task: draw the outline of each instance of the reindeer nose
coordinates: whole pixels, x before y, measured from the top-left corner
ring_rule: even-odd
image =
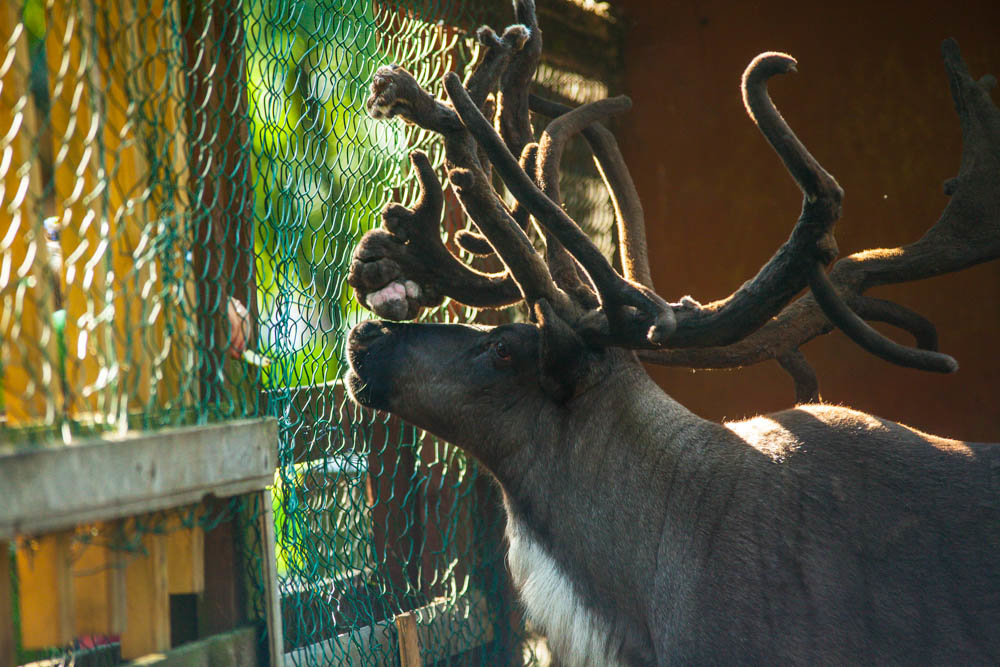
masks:
[[[373,320],[366,320],[355,326],[350,332],[348,340],[349,346],[355,348],[362,348],[369,345],[380,337],[389,333],[386,323]]]

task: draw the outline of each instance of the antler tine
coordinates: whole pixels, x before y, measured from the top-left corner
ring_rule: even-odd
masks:
[[[743,94],[748,112],[804,193],[802,212],[788,239],[753,278],[727,298],[710,304],[702,305],[686,297],[677,306],[677,330],[669,342],[670,347],[711,347],[733,343],[748,335],[782,310],[807,285],[807,276],[813,264],[828,264],[837,254],[832,228],[839,216],[843,192],[835,180],[809,153],[778,112],[768,95],[765,84],[772,75],[795,71],[795,60],[784,54],[770,52],[756,56],[743,75]]]
[[[544,227],[548,228],[584,268],[597,288],[602,300],[602,318],[588,319],[588,325],[583,333],[593,338],[595,342],[635,348],[663,345],[674,328],[674,317],[670,306],[654,293],[644,287],[628,283],[617,274],[600,252],[566,213],[539,190],[532,180],[519,166],[517,161],[472,101],[453,73],[445,76],[446,90],[464,124],[486,152],[496,171],[512,193]]]
[[[880,334],[852,311],[840,296],[821,265],[816,264],[811,269],[809,276],[810,287],[818,305],[829,320],[860,346],[875,355],[897,365],[936,372],[947,373],[955,372],[958,368],[957,362],[951,357],[942,353],[903,346]]]
[[[503,62],[503,68],[491,68],[501,80],[501,89],[497,104],[498,120],[503,138],[512,154],[521,155],[534,138],[528,106],[527,95],[542,52],[542,32],[538,24],[533,0],[514,0],[514,18],[517,23],[507,28],[502,41],[509,45],[503,48],[507,55]],[[478,255],[485,255],[491,252],[484,237],[467,231],[455,239],[462,248]],[[500,45],[494,32],[484,26],[475,33],[480,43],[488,47],[487,56]],[[526,229],[530,216],[519,203],[514,206],[513,216],[522,229]],[[473,84],[474,75],[466,86],[472,100],[479,108],[483,108]],[[490,166],[488,160],[480,160],[488,175]],[[483,68],[488,63],[484,57]]]
[[[611,116],[628,111],[631,107],[631,101],[626,95],[604,99],[578,107],[553,119],[545,129],[539,142],[538,180],[542,190],[548,198],[557,204],[561,203],[559,184],[559,170],[564,150],[570,139],[591,125]]]
[[[865,320],[885,323],[908,332],[913,335],[916,347],[923,350],[938,351],[938,334],[935,326],[931,321],[919,314],[901,305],[890,301],[862,295],[856,295],[849,298],[848,303],[851,309],[858,315]]]
[[[593,153],[600,173],[609,191],[615,211],[619,237],[620,257],[624,278],[654,290],[650,271],[645,231],[644,211],[633,181],[613,133],[602,125],[593,124],[582,131]],[[571,111],[572,107],[531,95],[529,100],[531,110],[551,118],[555,118]]]
[[[796,403],[800,404],[820,402],[818,379],[814,370],[804,355],[797,348],[776,358],[781,367],[792,377],[795,387]]]
[[[481,26],[476,32],[476,40],[486,48],[482,59],[467,80],[466,87],[473,102],[482,108],[489,94],[495,90],[512,57],[521,50],[530,36],[529,30],[523,25],[511,25],[499,37],[489,26]]]
[[[513,155],[522,155],[526,146],[534,140],[527,101],[527,94],[542,52],[542,34],[538,24],[533,0],[514,0],[515,24],[506,28],[502,40],[488,27],[481,27],[476,34],[477,40],[487,48],[486,55],[466,84],[470,97],[477,106],[485,111],[483,100],[496,87],[497,79],[501,80],[501,91],[497,101],[498,120],[504,139]],[[472,232],[464,232],[456,236],[456,242],[464,249],[476,255],[488,255],[493,251],[484,236]],[[530,215],[518,203],[512,215],[522,229],[526,229]],[[490,176],[489,160],[480,159],[483,170]],[[483,82],[490,80],[489,89]],[[477,75],[481,69],[485,76]],[[503,58],[495,56],[502,52]]]
[[[503,206],[490,185],[481,169],[475,168],[454,168],[449,171],[449,178],[465,211],[474,221],[489,241],[519,287],[524,299],[531,305],[544,298],[563,313],[571,312],[572,308],[565,294],[555,284],[547,266],[535,250],[530,241]]]
[[[465,84],[470,96],[477,105],[487,116],[492,117],[496,109],[496,102],[488,96],[495,91],[512,58],[522,49],[530,34],[528,29],[522,25],[510,25],[499,37],[489,26],[481,26],[476,32],[476,39],[484,48],[483,57],[473,70]],[[490,164],[480,155],[480,163],[489,180],[490,174]],[[483,236],[477,238],[481,250],[488,244]]]
[[[535,180],[545,195],[556,204],[562,204],[559,182],[561,159],[569,140],[586,128],[612,115],[625,112],[631,108],[631,101],[624,96],[601,100],[581,106],[552,120],[543,132],[538,145],[538,159]],[[547,261],[558,284],[575,295],[582,302],[593,301],[592,293],[578,274],[576,262],[550,230],[545,229]]]
[[[517,53],[513,55],[507,68],[502,77],[498,106],[500,132],[507,147],[513,155],[520,155],[526,145],[534,141],[534,136],[529,113],[528,97],[531,83],[540,59],[543,45],[541,31],[538,24],[534,0],[514,0],[515,21],[527,30],[529,36]]]
[[[466,251],[475,255],[486,256],[495,253],[487,238],[469,228],[456,233],[455,242]],[[521,168],[528,173],[534,173],[537,154],[537,144],[532,143],[525,147],[520,160]],[[511,216],[519,227],[527,232],[527,226],[531,216],[519,202],[515,202],[511,212]],[[481,157],[481,161],[486,161],[485,154]]]
[[[443,191],[431,163],[424,152],[415,151],[410,155],[422,194],[412,210],[397,204],[388,204],[382,212],[383,226],[366,234],[358,245],[353,256],[347,280],[358,293],[361,301],[380,316],[390,319],[413,319],[423,307],[438,306],[445,295],[473,307],[500,307],[519,301],[521,297],[518,287],[507,273],[489,274],[480,272],[464,264],[448,250],[442,241],[439,229],[443,203]]]

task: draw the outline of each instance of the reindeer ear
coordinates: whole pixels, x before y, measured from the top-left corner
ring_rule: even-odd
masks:
[[[557,401],[563,402],[572,397],[583,375],[586,344],[568,324],[556,314],[546,299],[540,299],[534,305],[534,314],[540,334],[539,357],[540,383],[545,390],[552,394]]]

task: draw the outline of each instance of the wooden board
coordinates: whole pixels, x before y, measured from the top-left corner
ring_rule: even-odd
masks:
[[[162,654],[147,656],[137,663],[145,667],[256,667],[259,663],[257,649],[257,633],[255,627],[245,627],[233,631],[186,644]]]
[[[204,530],[197,525],[186,527],[182,525],[179,519],[175,519],[168,525],[167,534],[168,587],[170,594],[183,594],[200,593],[205,589],[204,546]]]
[[[269,650],[269,660],[271,665],[281,665],[283,658],[284,637],[281,610],[281,596],[277,584],[276,544],[274,529],[273,502],[272,493],[268,488],[259,493],[259,500],[261,509],[258,520],[258,524],[261,536],[263,575],[264,593]]]
[[[22,646],[26,648],[42,648],[67,645],[73,638],[73,591],[71,577],[71,551],[72,533],[67,531],[44,536],[38,539],[26,540],[20,545],[17,556],[17,566]]]
[[[74,635],[118,635],[125,629],[125,564],[124,554],[101,543],[82,544],[78,542],[74,548],[74,557],[72,565],[72,579],[74,606]],[[107,537],[108,525],[95,529],[95,537],[103,541]]]
[[[96,440],[74,445],[4,453],[0,444],[0,488],[5,490],[4,502],[0,504],[0,541],[17,535],[45,533],[97,521],[106,521],[199,502],[208,494],[223,497],[258,491],[271,484],[277,463],[277,424],[271,417],[129,435],[120,438]]]
[[[170,609],[168,588],[167,537],[161,534],[147,534],[142,541],[146,554],[129,554],[125,570],[126,586],[126,626],[121,638],[122,659],[133,659],[152,653],[164,652],[170,648]]]

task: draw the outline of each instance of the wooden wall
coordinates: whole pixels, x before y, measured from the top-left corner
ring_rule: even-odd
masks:
[[[836,231],[842,256],[867,247],[896,246],[916,239],[936,220],[946,203],[941,183],[958,172],[960,133],[938,47],[945,37],[955,36],[973,75],[1000,74],[1000,3],[990,0],[965,3],[960,10],[925,1],[884,3],[740,3],[719,1],[623,0],[613,3],[625,20],[625,88],[635,101],[633,112],[617,129],[646,210],[656,287],[669,301],[690,293],[703,302],[721,298],[749,279],[786,238],[800,211],[801,195],[771,149],[744,114],[738,86],[741,72],[755,54],[768,50],[787,51],[799,60],[799,73],[773,81],[770,90],[779,108],[812,152],[845,188],[844,213]],[[942,376],[894,367],[863,352],[837,332],[802,347],[818,374],[825,401],[846,404],[929,431],[965,439],[1000,440],[1000,402],[994,397],[1000,376],[1000,261],[961,273],[905,286],[872,290],[869,294],[897,300],[938,323],[942,350],[954,355],[962,366],[956,375]],[[789,407],[794,399],[791,381],[774,361],[735,372],[653,368],[652,373],[670,394],[697,413],[713,419],[735,418]]]

